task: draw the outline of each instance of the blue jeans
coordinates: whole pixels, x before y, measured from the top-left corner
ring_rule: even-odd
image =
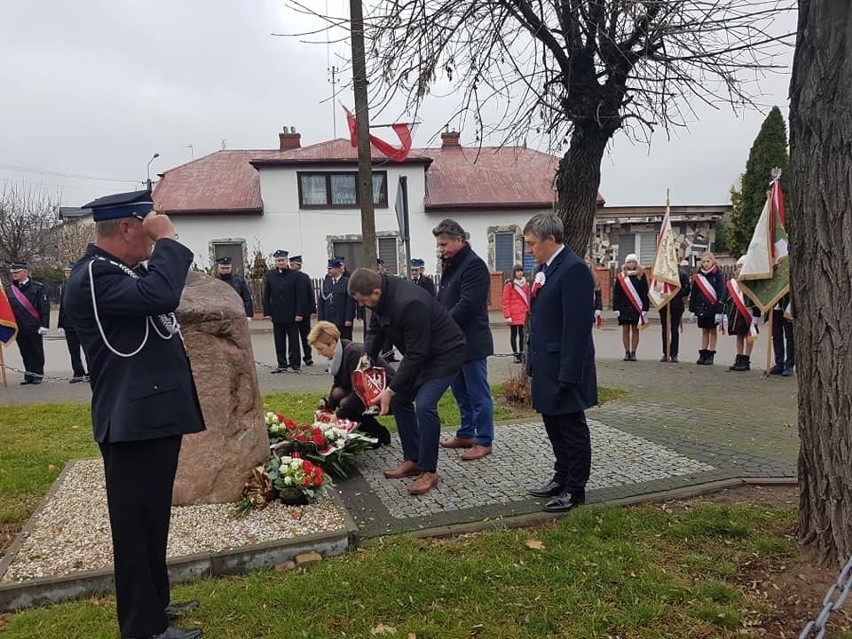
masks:
[[[401,400],[397,394],[390,400],[403,450],[404,460],[416,461],[419,472],[435,472],[437,467],[438,445],[440,437],[440,420],[437,408],[437,403],[453,380],[454,374],[426,381],[417,391],[413,402],[409,399]]]
[[[461,425],[457,432],[456,436],[460,438],[474,438],[477,445],[486,446],[491,446],[493,438],[493,402],[487,377],[487,360],[483,358],[465,363],[454,379],[451,387],[459,408],[461,420]]]

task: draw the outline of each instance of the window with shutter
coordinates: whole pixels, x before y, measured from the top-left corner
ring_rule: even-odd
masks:
[[[378,257],[384,261],[384,265],[390,274],[398,275],[398,263],[397,240],[393,237],[383,237],[378,239]]]

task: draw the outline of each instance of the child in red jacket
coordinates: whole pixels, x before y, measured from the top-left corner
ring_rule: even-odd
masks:
[[[505,320],[510,327],[510,343],[514,356],[515,363],[521,363],[524,346],[524,327],[530,307],[530,287],[521,264],[516,264],[513,269],[513,278],[505,282],[502,301]]]

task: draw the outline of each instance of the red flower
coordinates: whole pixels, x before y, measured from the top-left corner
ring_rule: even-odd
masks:
[[[316,467],[311,461],[307,459],[303,461],[302,466],[302,470],[307,474],[309,474],[313,472]]]
[[[295,435],[295,440],[301,442],[307,442],[308,440],[307,436],[303,433],[297,433],[299,434]]]
[[[318,446],[322,446],[325,442],[325,438],[321,429],[316,428],[312,430],[312,442]]]
[[[304,479],[304,486],[307,487],[311,487],[312,485],[312,479],[311,477],[306,475]]]

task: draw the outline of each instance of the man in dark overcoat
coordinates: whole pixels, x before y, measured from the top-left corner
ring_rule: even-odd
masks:
[[[349,279],[344,273],[344,264],[337,258],[333,258],[328,261],[327,274],[323,281],[317,307],[317,319],[331,322],[339,329],[342,339],[352,340],[353,326],[355,317],[356,305],[354,300],[348,293],[347,288]]]
[[[226,257],[217,258],[217,278],[223,281],[231,286],[241,299],[243,303],[246,317],[250,322],[253,317],[254,313],[254,307],[250,289],[246,280],[242,277],[233,273],[233,268],[232,257]]]
[[[18,328],[16,340],[18,345],[25,371],[24,379],[22,385],[39,384],[43,381],[45,357],[44,352],[43,336],[49,333],[50,307],[44,285],[30,278],[28,263],[21,261],[12,262],[9,269],[12,281],[6,291]]]
[[[66,285],[64,301],[67,320],[74,327],[87,354],[93,394],[91,408],[94,434],[103,458],[113,546],[117,613],[122,638],[195,639],[202,631],[169,626],[170,617],[198,603],[171,604],[166,557],[173,485],[183,435],[205,430],[189,362],[173,312],[178,306],[194,254],[177,240],[170,218],[152,212],[150,192],[140,191],[104,197],[84,206],[92,210],[96,239],[81,260],[77,262]]]
[[[584,410],[597,404],[597,387],[591,319],[594,313],[594,282],[590,271],[582,259],[563,243],[564,229],[562,221],[555,215],[542,213],[532,217],[523,230],[526,246],[538,267],[534,278],[531,296],[528,371],[531,376],[532,407],[541,414],[555,456],[554,475],[550,482],[529,492],[536,497],[550,497],[543,508],[547,511],[556,512],[566,511],[585,503],[585,487],[590,474],[591,456],[590,436]]]
[[[423,289],[394,276],[380,275],[371,269],[359,268],[353,274],[349,284],[349,291],[359,305],[373,310],[364,345],[364,352],[374,361],[378,360],[383,343],[387,338],[404,356],[395,376],[388,386],[374,401],[385,415],[391,407],[402,444],[404,462],[398,467],[384,472],[385,477],[395,479],[416,476],[415,480],[407,489],[411,495],[424,494],[436,486],[439,480],[437,472],[438,443],[440,436],[440,421],[437,409],[437,403],[459,371],[464,359],[465,339],[461,330],[441,305]]]
[[[299,274],[303,289],[303,295],[307,298],[308,306],[306,314],[298,325],[303,356],[303,361],[306,366],[313,366],[312,350],[308,341],[308,337],[311,327],[311,317],[317,313],[317,304],[313,284],[310,277],[302,271],[303,260],[301,255],[290,256],[290,267]]]
[[[464,333],[467,343],[464,365],[452,383],[452,390],[460,412],[461,424],[454,437],[440,443],[445,448],[468,448],[460,457],[466,461],[481,459],[491,453],[493,436],[493,401],[488,381],[487,358],[493,354],[493,338],[489,327],[488,304],[490,277],[487,265],[472,249],[460,224],[453,219],[444,219],[433,229],[438,251],[442,257],[443,269],[437,298]]]
[[[87,381],[88,376],[83,361],[82,350],[82,346],[76,332],[72,326],[68,323],[65,311],[64,298],[66,283],[62,283],[59,289],[59,297],[60,299],[58,317],[58,330],[59,334],[65,337],[66,343],[72,366],[73,375],[69,382],[73,384]],[[70,276],[73,269],[74,263],[67,263],[64,269],[64,275],[66,282]]]
[[[268,271],[265,276],[263,292],[263,317],[270,317],[272,321],[277,363],[277,367],[271,373],[280,373],[290,371],[297,373],[301,372],[300,353],[301,345],[298,324],[306,316],[308,309],[308,300],[298,273],[289,268],[288,251],[278,250],[273,255],[275,262],[275,268]]]

